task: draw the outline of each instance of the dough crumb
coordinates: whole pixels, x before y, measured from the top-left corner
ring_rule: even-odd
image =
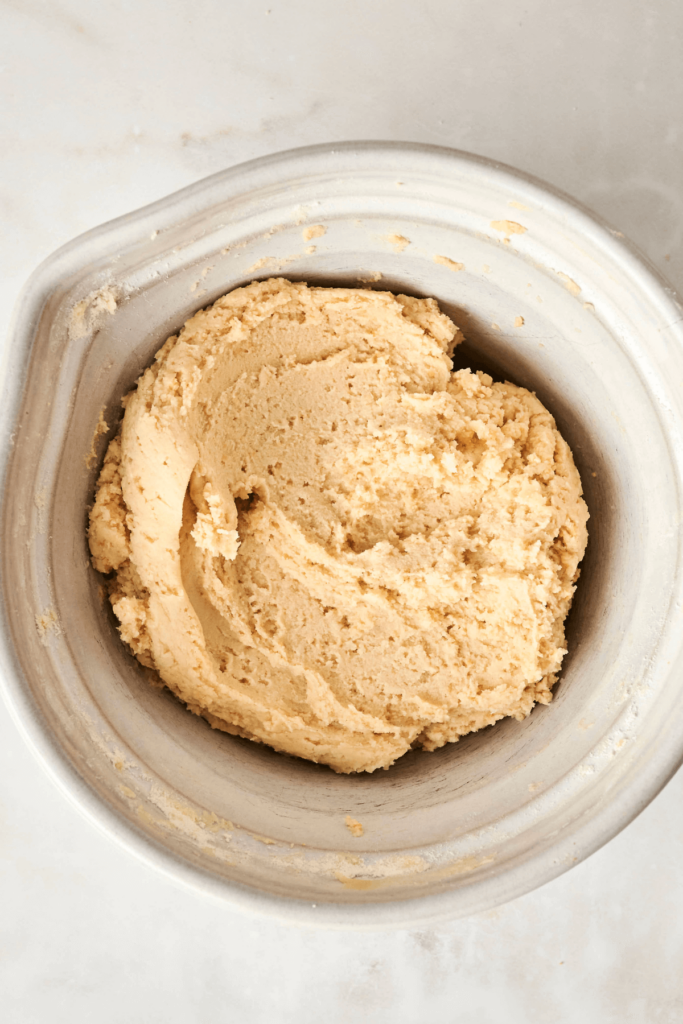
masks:
[[[104,418],[104,406],[99,413],[98,420],[91,441],[90,449],[84,460],[86,468],[90,469],[97,460],[96,444],[100,436],[106,434],[109,428],[107,423]]]
[[[71,339],[78,340],[86,336],[97,324],[104,313],[112,314],[116,311],[120,298],[118,290],[112,286],[104,286],[92,292],[85,298],[76,304],[72,308],[68,331]]]
[[[457,262],[448,257],[441,255],[434,255],[434,262],[443,265],[456,272],[462,271],[464,268],[464,264],[460,262]]]
[[[490,225],[493,229],[503,233],[507,236],[514,234],[522,234],[526,232],[527,228],[517,222],[516,222],[507,219],[491,221]]]
[[[359,838],[364,835],[364,829],[361,823],[349,815],[346,815],[345,820],[345,824],[350,833],[355,837]]]
[[[525,322],[524,317],[520,315],[516,317],[514,321],[514,325],[515,327],[519,327],[523,326]]]
[[[298,254],[279,257],[269,256],[263,257],[258,260],[248,268],[247,273],[253,273],[265,269],[276,271],[286,264],[294,261],[298,258]]]
[[[392,246],[395,252],[400,253],[402,252],[411,244],[409,239],[400,234],[393,233],[387,236],[387,240]]]
[[[61,635],[61,630],[56,612],[53,607],[49,607],[41,614],[35,614],[35,620],[36,626],[40,641],[43,646],[48,646],[48,639],[50,634],[57,636]]]
[[[248,269],[247,273],[252,273],[264,268],[271,264],[276,262],[274,257],[262,257],[252,264]]]
[[[578,296],[581,291],[581,288],[570,276],[563,272],[558,271],[557,274],[569,292],[574,296]]]
[[[305,241],[310,241],[315,238],[319,238],[325,235],[327,229],[324,225],[320,224],[306,227],[302,230],[302,236]]]

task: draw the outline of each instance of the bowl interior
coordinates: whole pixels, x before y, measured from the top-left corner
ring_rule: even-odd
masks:
[[[588,252],[585,223],[567,227],[568,207],[549,205],[547,194],[508,175],[452,173],[450,181],[388,165],[361,176],[243,180],[218,202],[195,199],[192,210],[145,212],[134,240],[65,276],[47,299],[36,331],[19,446],[11,468],[12,500],[7,584],[12,590],[14,640],[32,698],[65,756],[114,815],[172,857],[223,883],[310,902],[378,904],[469,889],[551,850],[559,832],[591,815],[614,784],[614,767],[639,732],[622,717],[658,648],[674,584],[675,562],[661,545],[661,531],[675,521],[679,508],[671,450],[653,379],[642,370],[644,301],[628,280]],[[589,545],[568,627],[568,652],[552,705],[536,708],[524,722],[504,721],[434,753],[410,752],[388,771],[351,777],[215,731],[190,713],[126,652],[118,637],[101,581],[90,565],[85,534],[87,514],[103,453],[121,418],[120,401],[163,342],[195,311],[241,283],[268,276],[433,296],[466,334],[454,360],[532,389],[552,412],[577,461],[590,514]],[[348,814],[363,824],[364,836],[355,838],[344,824]],[[323,224],[326,233],[310,241],[303,229]],[[101,414],[108,430],[96,433]]]

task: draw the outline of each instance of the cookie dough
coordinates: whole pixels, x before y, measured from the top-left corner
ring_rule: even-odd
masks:
[[[280,279],[251,284],[230,293],[191,318],[176,337],[170,337],[127,398],[120,434],[109,445],[90,518],[89,539],[94,567],[110,576],[110,596],[124,642],[191,710],[213,726],[347,773],[386,768],[412,747],[433,749],[508,716],[523,720],[536,702],[548,703],[565,652],[564,627],[586,543],[587,511],[573,457],[548,411],[530,391],[466,369],[452,373],[450,354],[462,335],[434,301],[368,290],[314,288]]]

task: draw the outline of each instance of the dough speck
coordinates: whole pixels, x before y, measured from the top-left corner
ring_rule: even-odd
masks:
[[[526,232],[527,228],[519,223],[511,220],[503,219],[505,220],[499,220],[491,221],[491,227],[498,231],[502,232],[507,236],[514,234],[522,234]]]
[[[455,272],[458,272],[464,269],[464,264],[460,262],[455,261],[448,257],[441,255],[434,255],[434,262],[445,266]]]
[[[302,236],[305,241],[310,241],[313,239],[321,237],[325,235],[327,229],[324,225],[320,224],[306,227],[302,231]]]
[[[364,835],[364,829],[361,823],[349,815],[346,815],[345,820],[345,824],[350,833],[358,839]]]
[[[387,239],[396,253],[401,253],[411,244],[410,240],[401,234],[394,233],[387,236]]]

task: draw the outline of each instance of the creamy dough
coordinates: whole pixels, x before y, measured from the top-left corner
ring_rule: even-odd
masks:
[[[168,688],[213,726],[349,773],[387,767],[411,747],[434,749],[507,716],[522,720],[536,702],[547,703],[565,652],[563,627],[586,543],[587,512],[572,455],[549,413],[530,391],[468,370],[451,373],[450,353],[462,336],[434,301],[367,290],[312,288],[283,280],[271,280],[235,290],[189,320],[177,337],[170,337],[127,399],[121,430],[108,449],[90,519],[89,540],[95,569],[111,574],[110,597],[124,639],[141,663],[157,670]]]

